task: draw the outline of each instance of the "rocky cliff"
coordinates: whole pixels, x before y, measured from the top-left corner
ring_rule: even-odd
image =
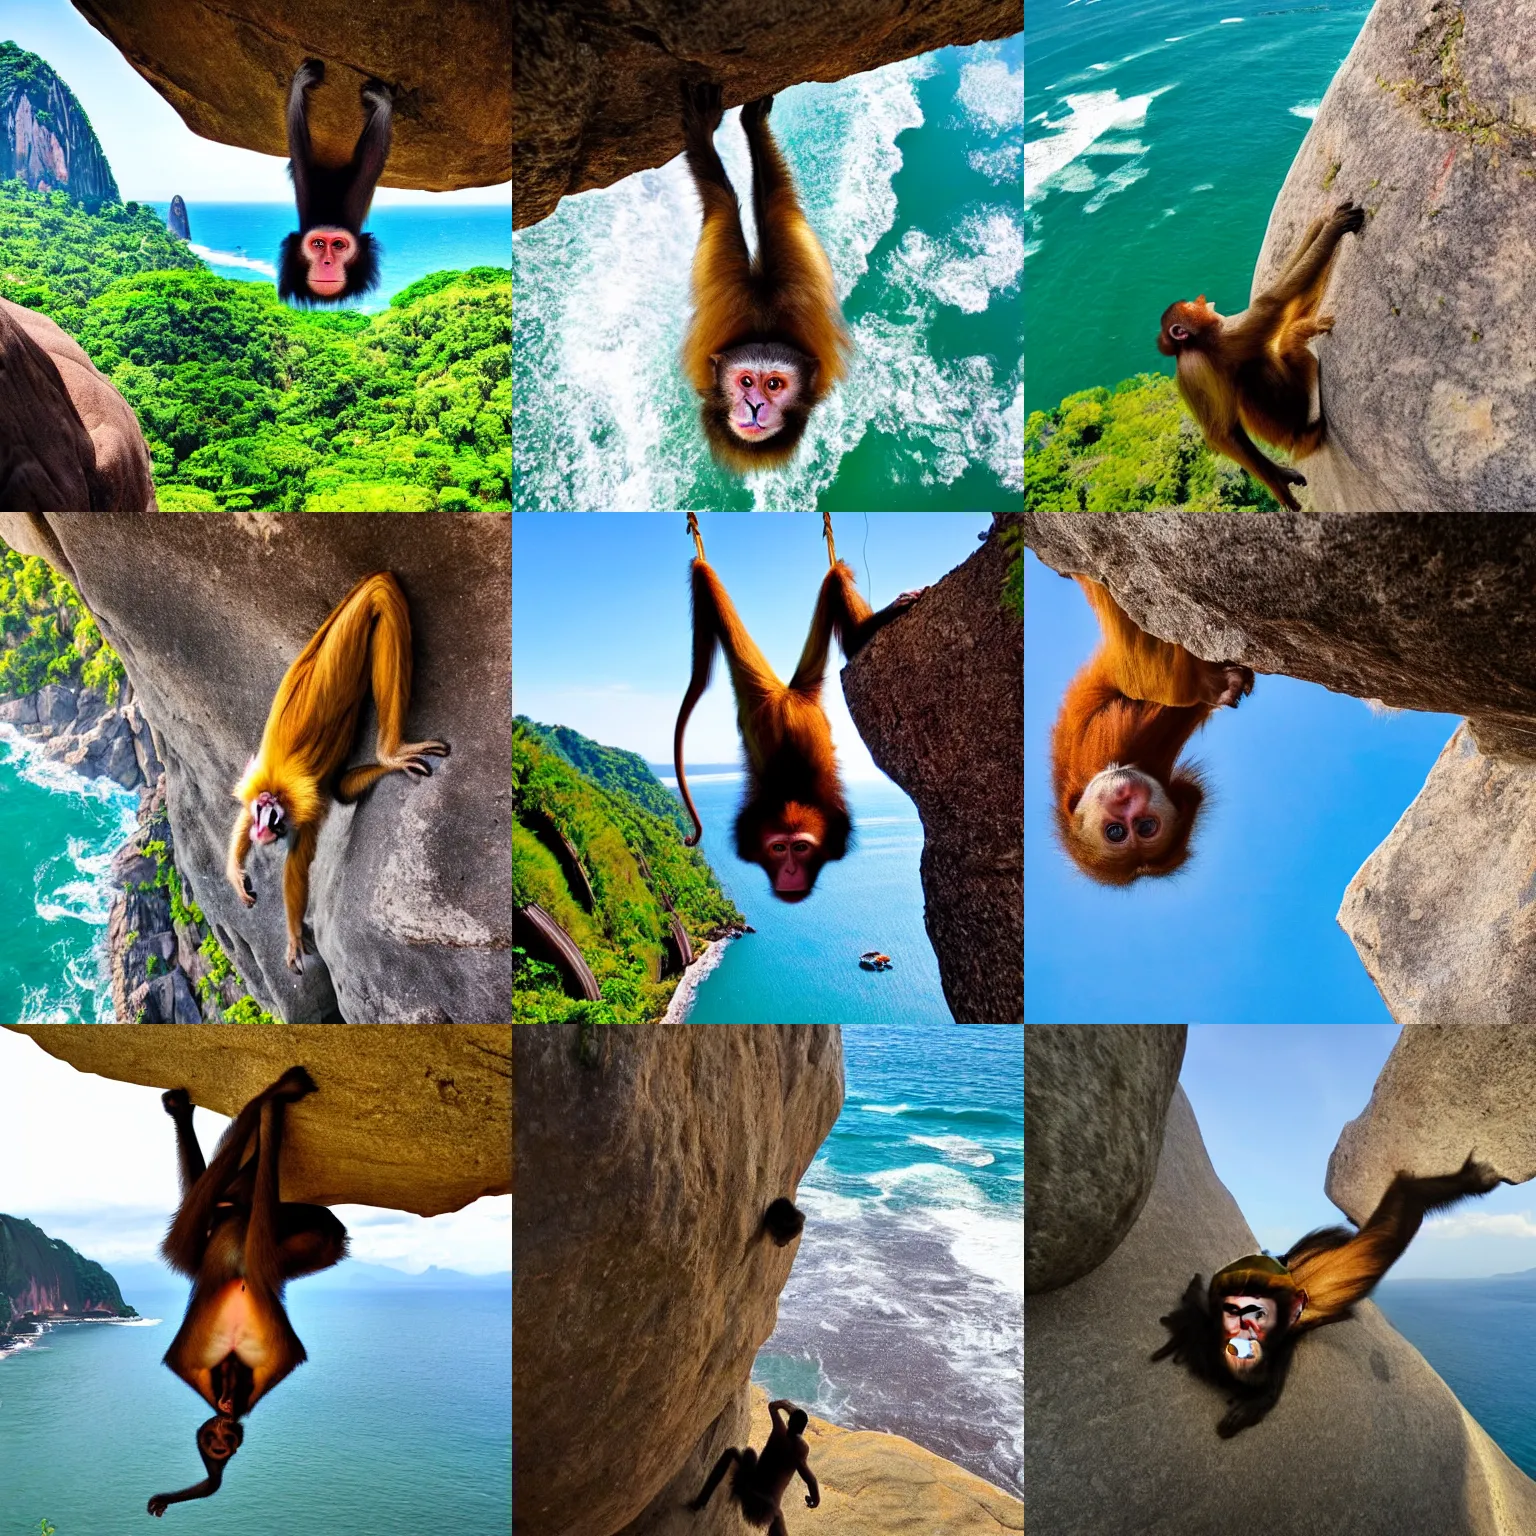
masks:
[[[509,1144],[511,1026],[468,1026],[403,1030],[392,1026],[195,1026],[172,1030],[149,1025],[10,1026],[83,1072],[164,1089],[185,1086],[195,1103],[230,1117],[294,1063],[308,1067],[320,1090],[289,1111],[282,1147],[282,1198],[325,1204],[358,1203],[430,1216],[459,1209],[481,1196],[504,1194],[512,1187]]]
[[[331,14],[320,24],[309,0],[74,0],[75,7],[120,50],[127,62],[165,98],[195,135],[287,159],[284,108],[290,81],[303,59],[316,56],[327,64],[327,80],[310,98],[309,132],[321,163],[345,165],[361,128],[360,86],[372,75],[391,87],[395,100],[394,143],[381,185],[439,191],[498,184],[511,176],[512,9],[508,4],[401,0]]]
[[[947,1003],[958,1023],[1007,1023],[1022,1020],[1023,1000],[1023,647],[1022,622],[1004,598],[1010,559],[999,530],[1017,521],[1017,514],[1000,514],[982,547],[925,593],[912,609],[882,631],[842,670],[841,681],[850,712],[875,761],[915,802],[925,829],[921,871],[925,900],[925,924],[937,957]]]
[[[681,81],[714,78],[722,83],[727,107],[807,81],[834,81],[937,48],[1008,36],[1019,31],[1023,20],[1017,0],[916,0],[896,6],[885,0],[843,0],[832,6],[813,0],[718,0],[704,8],[692,0],[650,0],[641,14],[624,0],[599,0],[577,8],[552,0],[521,0],[513,9],[517,80],[513,217],[518,228],[545,218],[565,195],[608,185],[629,174],[666,163],[683,150],[679,105]]]
[[[167,804],[182,881],[211,923],[223,949],[264,1007],[281,1018],[354,1022],[487,1022],[507,1019],[510,999],[509,584],[510,520],[472,514],[417,518],[387,516],[82,517],[0,514],[0,534],[16,549],[45,556],[75,586],[123,662],[166,769]],[[257,744],[280,677],[328,612],[361,575],[380,569],[396,573],[410,603],[416,665],[408,729],[449,740],[454,752],[425,782],[390,774],[357,805],[330,810],[312,871],[309,916],[317,947],[301,978],[287,971],[279,861],[252,857],[257,907],[245,910],[222,875],[234,808],[229,792]],[[373,751],[372,705],[361,724],[357,762]]]
[[[175,195],[171,202],[167,217],[167,229],[174,235],[181,239],[190,241],[191,236],[188,215],[184,199],[179,195]]]
[[[115,1279],[98,1263],[83,1257],[62,1240],[53,1239],[27,1219],[0,1214],[0,1339],[6,1334],[9,1325],[28,1315],[48,1315],[137,1317],[136,1310],[124,1302]]]
[[[1346,197],[1364,206],[1370,218],[1361,236],[1346,238],[1326,298],[1335,329],[1316,343],[1328,437],[1322,451],[1304,460],[1308,503],[1315,511],[1536,511],[1536,394],[1529,386],[1530,358],[1536,350],[1536,264],[1531,260],[1530,199],[1536,168],[1536,98],[1529,63],[1536,50],[1536,13],[1526,0],[1378,0],[1319,108],[1275,205],[1254,277],[1254,292],[1273,281],[1312,219]]]
[[[72,91],[44,60],[10,42],[0,42],[0,180],[18,178],[35,190],[62,190],[93,211],[104,201],[119,201],[119,192],[110,167],[88,119]]]
[[[1536,531],[1527,518],[1465,518],[1452,514],[1365,518],[1270,514],[1207,518],[1155,513],[1096,517],[1026,513],[1026,537],[1043,561],[1062,572],[1080,572],[1105,582],[1136,623],[1207,658],[1231,659],[1394,707],[1465,714],[1467,722],[1448,742],[1420,794],[1343,894],[1339,917],[1398,1022],[1528,1023],[1536,1012],[1536,908],[1531,901],[1529,850],[1536,842]]]

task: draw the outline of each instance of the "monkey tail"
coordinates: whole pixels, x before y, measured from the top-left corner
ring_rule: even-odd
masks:
[[[686,725],[697,700],[704,690],[704,686],[691,684],[680,709],[674,732],[674,764],[679,790],[685,806],[693,822],[694,832],[684,838],[684,847],[696,847],[702,837],[702,825],[687,782],[683,762],[683,747]]]

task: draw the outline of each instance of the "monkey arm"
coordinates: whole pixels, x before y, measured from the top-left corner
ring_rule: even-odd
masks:
[[[819,1507],[820,1499],[819,1485],[815,1476],[808,1467],[808,1448],[802,1443],[798,1449],[796,1469],[808,1488],[806,1503],[809,1508]]]
[[[1306,484],[1305,476],[1270,459],[1257,447],[1239,422],[1234,421],[1220,437],[1206,428],[1207,439],[1213,449],[1231,458],[1268,488],[1281,504],[1291,510],[1300,510],[1300,505],[1290,487],[1294,484]]]
[[[254,893],[245,872],[245,864],[250,852],[252,823],[249,807],[243,803],[233,829],[226,864],[226,878],[240,896],[243,904],[250,907],[254,902]]]
[[[791,174],[768,125],[773,98],[769,96],[747,102],[742,108],[742,123],[748,142],[753,179],[753,201],[758,243],[758,267],[760,271],[776,273],[784,262],[793,259],[798,250],[796,242],[786,238],[787,230],[803,217]]]
[[[313,155],[307,124],[307,91],[324,79],[324,65],[318,61],[306,60],[295,73],[288,97],[286,121],[291,173],[294,189],[301,232],[311,227],[312,200],[311,169]]]
[[[285,1108],[281,1098],[268,1094],[261,1103],[257,1166],[250,1216],[247,1223],[244,1251],[244,1276],[255,1307],[262,1315],[267,1336],[263,1362],[253,1370],[253,1386],[246,1405],[247,1409],[307,1358],[304,1348],[288,1320],[280,1298],[284,1279],[282,1255],[277,1230],[279,1203],[279,1163]]]
[[[315,853],[318,837],[318,827],[313,823],[305,823],[296,827],[284,868],[284,895],[288,940],[288,965],[298,973],[302,973],[302,954],[304,949],[303,924],[309,889],[309,870]]]
[[[183,1490],[155,1495],[148,1501],[147,1512],[158,1519],[170,1505],[209,1497],[218,1491],[222,1482],[222,1466],[215,1463],[204,1480]]]
[[[387,91],[378,82],[370,81],[364,88],[364,100],[371,110],[354,150],[342,204],[342,225],[355,233],[360,231],[369,210],[376,186],[387,161],[391,143],[393,107]]]
[[[789,686],[792,691],[811,693],[818,692],[823,680],[832,633],[836,632],[845,657],[852,659],[878,630],[899,616],[916,601],[919,594],[904,594],[879,612],[873,612],[858,591],[853,573],[845,562],[838,561],[828,572],[823,581],[804,648]]]
[[[739,1451],[732,1446],[724,1450],[712,1469],[702,1490],[688,1506],[692,1510],[696,1511],[704,1508],[728,1469],[739,1456]]]

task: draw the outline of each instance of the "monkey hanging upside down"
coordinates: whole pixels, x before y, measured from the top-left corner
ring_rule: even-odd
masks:
[[[412,670],[410,621],[404,594],[392,574],[379,572],[361,579],[328,617],[286,672],[272,703],[260,746],[233,792],[241,807],[231,837],[226,874],[246,908],[256,904],[256,891],[244,867],[253,842],[265,845],[288,839],[284,886],[288,938],[287,963],[296,974],[302,973],[304,951],[314,952],[304,931],[309,869],[331,800],[354,802],[383,775],[398,771],[420,778],[431,775],[424,755],[448,756],[450,747],[440,740],[402,742],[401,733],[409,705]],[[341,772],[354,744],[361,707],[371,684],[378,718],[376,760]]]

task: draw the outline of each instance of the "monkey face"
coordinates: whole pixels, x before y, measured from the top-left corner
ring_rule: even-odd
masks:
[[[1161,783],[1140,769],[1114,765],[1093,776],[1082,795],[1075,812],[1076,832],[1098,857],[1133,866],[1155,861],[1168,846],[1178,825],[1178,812]]]
[[[243,1441],[243,1426],[234,1418],[223,1412],[201,1424],[197,1433],[198,1448],[207,1460],[218,1462],[226,1461],[236,1453]]]
[[[793,901],[801,900],[810,893],[821,863],[820,837],[809,829],[769,827],[762,833],[762,862],[769,875],[775,894],[782,899]]]
[[[815,365],[792,348],[778,343],[751,343],[712,356],[717,390],[724,406],[729,431],[741,442],[760,443],[776,435],[785,425],[787,413],[793,411],[810,389]]]
[[[348,281],[348,268],[359,250],[358,239],[349,230],[338,226],[319,226],[304,232],[302,239],[302,254],[307,267],[306,284],[312,294],[320,298],[335,299],[345,292]]]
[[[287,818],[281,803],[276,796],[266,790],[257,795],[250,805],[252,840],[260,845],[273,843],[285,836]]]

